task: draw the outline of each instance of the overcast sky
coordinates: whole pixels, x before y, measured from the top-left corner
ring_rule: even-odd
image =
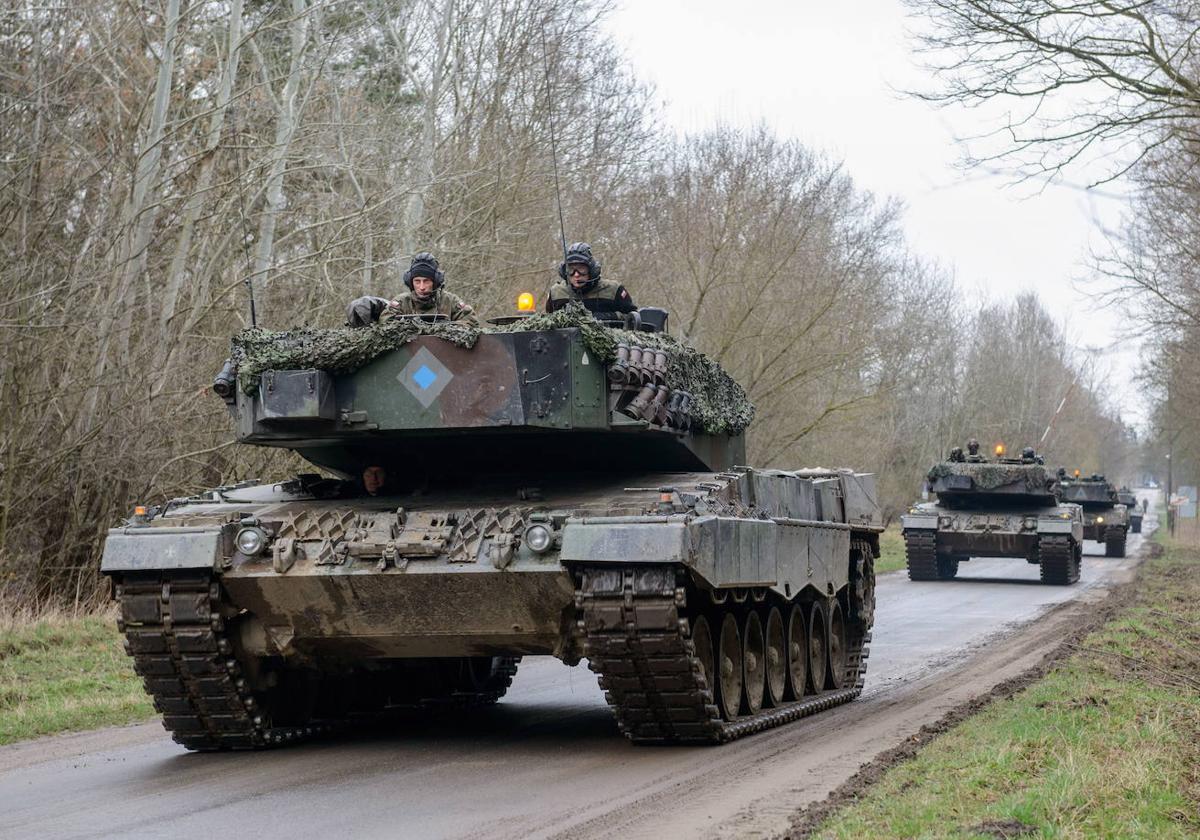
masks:
[[[1101,243],[1099,225],[1118,225],[1123,204],[1119,185],[1090,192],[1073,186],[1006,187],[1010,177],[961,170],[956,137],[970,137],[987,127],[980,114],[966,109],[940,109],[896,92],[932,86],[906,34],[912,26],[898,0],[854,0],[842,4],[769,0],[621,0],[608,26],[642,78],[654,85],[667,125],[681,131],[701,130],[720,123],[743,126],[764,122],[781,136],[797,139],[840,160],[861,188],[901,198],[906,205],[905,226],[912,249],[952,270],[965,297],[973,302],[1008,299],[1026,289],[1036,290],[1046,307],[1063,323],[1071,340],[1081,346],[1110,346],[1121,339],[1120,313],[1097,309],[1078,282],[1087,277],[1085,260],[1090,246]],[[1114,351],[1094,358],[1114,388],[1113,398],[1129,421],[1142,417],[1140,396],[1127,383],[1136,366],[1137,349],[1123,340]]]

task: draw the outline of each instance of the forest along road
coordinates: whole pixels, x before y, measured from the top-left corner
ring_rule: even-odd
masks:
[[[1081,583],[1070,587],[1041,586],[1037,567],[1018,560],[975,559],[961,566],[958,581],[914,584],[901,572],[879,577],[877,618],[862,698],[806,720],[718,747],[634,747],[621,738],[592,673],[541,657],[526,658],[508,695],[494,708],[401,731],[361,734],[263,753],[190,754],[172,742],[157,722],[43,739],[0,749],[0,837],[216,837],[228,832],[259,838],[310,836],[434,838],[769,836],[783,832],[795,810],[823,798],[870,760],[972,698],[1036,665],[1112,586],[1130,579],[1148,535],[1130,535],[1127,559],[1106,559],[1101,544],[1087,543]]]

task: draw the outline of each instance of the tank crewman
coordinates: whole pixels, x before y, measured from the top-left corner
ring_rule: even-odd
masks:
[[[948,460],[951,462],[960,463],[964,462],[965,458],[961,447],[953,447],[950,452]]]
[[[415,255],[403,277],[407,290],[394,300],[371,296],[360,297],[351,302],[347,310],[347,325],[354,327],[368,326],[385,316],[430,315],[442,315],[453,321],[458,321],[476,328],[479,324],[471,306],[456,295],[444,288],[445,277],[434,254],[423,252]]]
[[[624,286],[601,277],[601,264],[593,258],[590,244],[578,241],[568,248],[563,261],[559,264],[558,273],[563,282],[553,284],[546,302],[546,312],[554,312],[573,301],[579,302],[592,313],[602,317],[620,313],[634,312],[636,306]]]
[[[1021,458],[1022,462],[1032,464],[1038,461],[1036,454],[1035,449],[1027,446],[1022,449]]]
[[[978,440],[974,438],[970,438],[967,443],[967,454],[966,461],[976,463],[981,462],[985,459],[979,453],[979,444]]]

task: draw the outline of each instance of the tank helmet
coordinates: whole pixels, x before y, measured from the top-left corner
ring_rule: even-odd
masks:
[[[967,442],[967,449],[969,453],[973,455],[978,453],[979,445],[980,445],[978,440],[974,438],[970,438]]]
[[[433,280],[435,290],[441,288],[444,284],[444,273],[440,270],[438,261],[432,253],[422,252],[414,255],[409,268],[403,276],[403,281],[406,287],[411,291],[413,290],[413,279],[417,277],[423,277]]]
[[[564,259],[559,265],[558,274],[564,281],[568,281],[568,266],[581,264],[588,266],[589,276],[588,282],[576,288],[580,291],[589,291],[597,285],[601,275],[601,264],[594,259],[590,245],[585,242],[578,242],[570,245],[567,250]]]
[[[1036,453],[1034,447],[1028,446],[1023,448],[1021,453],[1022,459],[1033,459],[1036,457]]]

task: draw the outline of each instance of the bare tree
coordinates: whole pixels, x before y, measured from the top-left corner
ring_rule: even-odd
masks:
[[[1119,178],[1156,149],[1178,140],[1193,145],[1200,141],[1194,118],[1200,106],[1200,77],[1197,51],[1200,47],[1200,5],[1187,0],[905,0],[920,21],[915,23],[926,58],[943,83],[941,89],[917,94],[932,102],[977,105],[995,102],[1006,110],[999,127],[990,135],[998,147],[972,159],[971,163],[1011,162],[1027,175],[1056,175],[1077,164],[1103,163],[1105,170],[1088,178],[1095,184]]]

